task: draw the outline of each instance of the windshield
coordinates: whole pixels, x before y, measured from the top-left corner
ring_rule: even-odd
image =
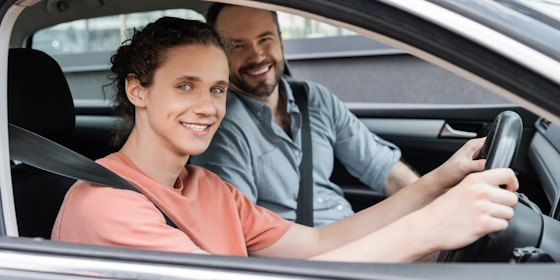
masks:
[[[516,1],[539,12],[544,14],[557,20],[560,20],[560,0],[518,0]]]
[[[560,30],[560,0],[495,0],[500,3],[523,13],[537,20],[550,26]]]
[[[538,51],[555,60],[560,61],[560,29],[560,0],[429,0],[435,2],[442,6],[455,11],[473,20]]]

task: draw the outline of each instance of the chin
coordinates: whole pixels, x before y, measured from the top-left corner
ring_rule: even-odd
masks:
[[[205,145],[197,145],[196,147],[190,146],[188,150],[187,149],[187,154],[191,156],[196,156],[201,154],[206,151],[209,145],[209,143]]]

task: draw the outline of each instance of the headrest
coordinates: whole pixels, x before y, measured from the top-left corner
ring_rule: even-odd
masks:
[[[73,131],[75,124],[75,115],[74,106],[70,90],[65,77],[58,63],[48,55],[41,51],[21,48],[22,49],[10,49],[8,61],[8,122],[53,140],[68,135]]]

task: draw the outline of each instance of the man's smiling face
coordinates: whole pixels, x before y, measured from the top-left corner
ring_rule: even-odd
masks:
[[[274,16],[270,11],[234,6],[225,6],[217,17],[215,28],[233,40],[233,45],[228,54],[228,58],[230,70],[230,80],[232,87],[251,97],[264,98],[269,97],[277,87],[284,68],[283,49],[282,42]]]

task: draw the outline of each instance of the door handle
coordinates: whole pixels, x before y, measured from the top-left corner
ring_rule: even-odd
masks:
[[[458,130],[454,129],[447,123],[446,122],[439,136],[443,138],[448,138],[452,137],[457,138],[474,138],[478,135],[477,134],[476,132],[471,132]]]

